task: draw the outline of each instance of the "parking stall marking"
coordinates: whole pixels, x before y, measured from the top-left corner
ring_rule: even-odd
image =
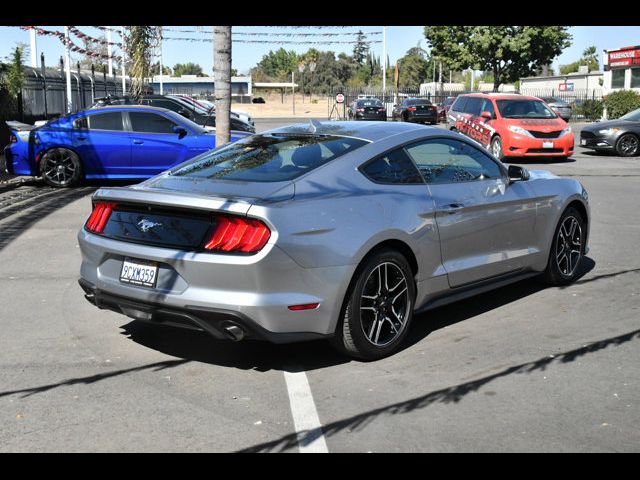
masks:
[[[293,419],[299,446],[300,453],[328,453],[328,451],[321,425],[305,371],[297,371],[293,372],[285,371],[284,374],[290,403],[290,407]]]

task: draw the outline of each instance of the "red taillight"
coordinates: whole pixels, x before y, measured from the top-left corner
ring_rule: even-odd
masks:
[[[357,108],[356,111],[359,112],[363,112],[366,110],[363,108]]]
[[[268,227],[259,220],[236,217],[221,216],[217,218],[217,225],[204,246],[205,250],[228,252],[236,252],[251,253],[256,252],[263,248],[269,239],[271,233]]]
[[[386,112],[386,109],[385,108],[381,108],[377,111],[382,112]]]
[[[295,305],[288,306],[288,309],[293,311],[310,310],[318,308],[320,304],[318,303],[311,303],[307,304],[303,304]]]
[[[94,206],[92,213],[86,223],[84,228],[93,233],[103,233],[106,224],[114,208],[116,208],[117,204],[108,202],[97,202]]]
[[[410,111],[415,111],[416,109],[416,107],[408,107],[407,110]]]

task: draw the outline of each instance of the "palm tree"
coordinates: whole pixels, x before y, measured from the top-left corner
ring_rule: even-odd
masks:
[[[231,26],[214,26],[214,60],[215,70],[214,74],[215,88],[216,120],[216,146],[222,146],[230,141],[230,121],[231,87],[231,51],[232,49]]]
[[[144,94],[145,88],[144,82],[151,74],[151,62],[153,50],[156,47],[161,36],[161,27],[155,26],[128,26],[128,34],[125,39],[128,54],[131,64],[130,71],[130,75],[132,82],[131,93],[134,98],[138,98]]]

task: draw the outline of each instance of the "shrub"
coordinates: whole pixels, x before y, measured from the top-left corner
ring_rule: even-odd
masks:
[[[634,91],[630,90],[620,90],[607,95],[604,99],[604,104],[607,109],[607,115],[609,119],[616,119],[624,115],[629,112],[640,108],[640,95]]]
[[[576,113],[580,115],[584,115],[585,119],[592,121],[600,120],[603,114],[604,104],[601,100],[597,100],[587,99],[583,104],[576,108]]]

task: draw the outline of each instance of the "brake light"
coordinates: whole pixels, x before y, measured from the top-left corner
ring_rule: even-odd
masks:
[[[416,109],[416,107],[408,107],[407,110],[410,111],[415,111]]]
[[[269,239],[271,233],[269,229],[265,224],[258,220],[238,217],[225,216],[217,217],[217,224],[213,232],[205,243],[204,248],[211,251],[234,252],[253,253],[262,249]]]
[[[357,108],[356,111],[359,112],[363,112],[366,110],[363,108]]]
[[[386,112],[386,109],[385,108],[381,108],[377,111],[382,112]]]
[[[117,207],[117,203],[103,202],[95,202],[92,213],[85,224],[85,228],[90,232],[99,234],[103,233],[106,224],[113,210]]]

